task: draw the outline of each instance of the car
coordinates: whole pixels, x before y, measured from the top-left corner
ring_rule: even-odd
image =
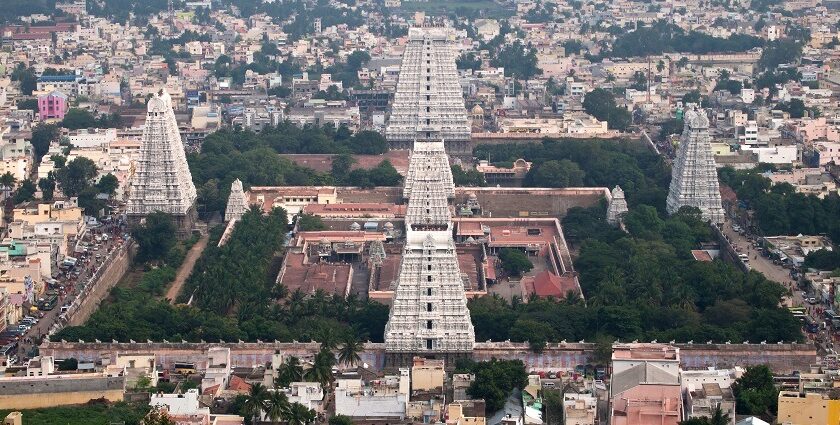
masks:
[[[807,300],[808,303],[813,305],[818,303],[817,299],[814,297],[809,297]]]

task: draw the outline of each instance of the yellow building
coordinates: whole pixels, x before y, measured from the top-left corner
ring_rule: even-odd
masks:
[[[461,403],[454,402],[449,404],[447,407],[447,418],[446,425],[485,425],[486,421],[485,417],[472,417],[464,416],[464,409]]]
[[[783,391],[779,393],[778,402],[778,424],[801,425],[837,425],[840,421],[840,400],[830,400],[827,395],[812,393],[803,393],[787,391]]]
[[[411,385],[413,391],[431,391],[444,388],[443,387],[445,377],[444,360],[428,359],[415,357],[413,361],[413,365],[411,369]]]
[[[20,221],[28,223],[32,225],[49,222],[64,222],[75,223],[75,226],[62,226],[62,231],[69,236],[75,235],[81,232],[84,228],[83,209],[79,207],[76,197],[66,201],[57,201],[51,204],[47,203],[40,204],[34,203],[25,204],[13,210],[13,221]]]

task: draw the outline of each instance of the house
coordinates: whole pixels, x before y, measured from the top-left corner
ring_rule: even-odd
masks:
[[[610,390],[610,423],[614,425],[644,425],[648,424],[677,425],[682,418],[682,402],[679,372],[679,348],[664,344],[629,343],[631,344],[613,344],[612,365],[613,373]]]

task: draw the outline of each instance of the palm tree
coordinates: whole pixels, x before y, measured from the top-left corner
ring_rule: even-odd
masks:
[[[8,172],[4,173],[6,174],[0,175],[0,185],[1,185],[8,190],[11,190],[14,186],[17,180],[16,179],[12,173]]]
[[[364,348],[363,344],[352,334],[345,335],[342,345],[338,352],[338,359],[339,363],[352,366],[361,361],[359,354]]]
[[[266,403],[266,415],[271,422],[277,422],[288,417],[290,410],[290,405],[286,395],[282,390],[275,388],[275,390],[269,393]]]
[[[282,388],[287,386],[292,382],[299,382],[303,380],[304,376],[304,371],[298,358],[290,355],[278,368],[278,377],[275,385]]]
[[[307,425],[312,423],[316,420],[316,415],[314,411],[299,403],[296,402],[291,404],[288,415],[286,418],[288,425]]]
[[[245,396],[245,400],[242,407],[242,412],[252,418],[254,423],[258,420],[261,415],[261,413],[267,409],[266,398],[267,400],[269,395],[265,386],[259,383],[256,383],[251,386],[250,393]]]
[[[321,383],[322,387],[327,388],[329,383],[332,378],[332,368],[335,364],[335,357],[331,351],[322,349],[315,357],[312,367],[305,371],[305,376],[308,381]]]

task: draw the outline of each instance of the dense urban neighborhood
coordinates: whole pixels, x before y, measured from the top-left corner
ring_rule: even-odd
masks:
[[[451,425],[840,425],[840,144],[840,29],[840,0],[6,0],[0,6],[0,415],[4,425],[446,424]]]

